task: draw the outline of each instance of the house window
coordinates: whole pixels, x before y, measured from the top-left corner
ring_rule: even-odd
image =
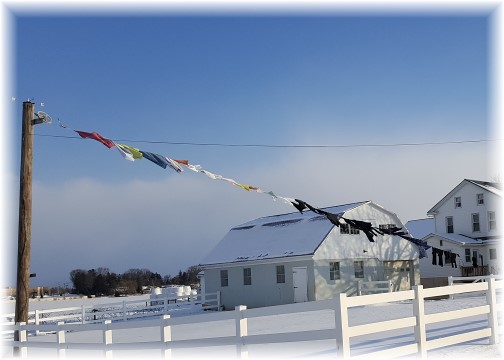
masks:
[[[455,204],[455,208],[461,208],[462,206],[461,201],[461,197],[456,197],[454,198]]]
[[[358,234],[360,233],[359,229],[357,229],[353,227],[348,224],[341,224],[340,227],[340,234]]]
[[[221,287],[227,287],[228,285],[228,270],[221,270],[220,273],[220,277]]]
[[[363,261],[354,261],[354,266],[355,278],[364,278],[364,274]]]
[[[443,241],[441,238],[439,241],[439,246],[442,247],[443,247]]]
[[[489,211],[488,214],[488,229],[491,230],[495,230],[496,228],[496,219],[495,212],[491,211]]]
[[[450,216],[445,218],[446,228],[446,232],[448,233],[452,233],[454,232],[453,217]]]
[[[470,249],[465,249],[465,261],[468,263],[472,262],[471,261],[471,256]]]
[[[330,280],[339,280],[340,278],[340,263],[338,262],[330,262]]]
[[[243,271],[243,277],[244,285],[251,285],[252,283],[252,279],[251,268],[244,268]]]
[[[480,230],[479,213],[474,213],[471,215],[472,219],[472,231],[475,232],[479,232]]]
[[[497,258],[497,252],[495,248],[491,248],[490,250],[489,248],[489,256],[490,260],[496,260]]]
[[[484,194],[482,193],[478,194],[476,194],[477,200],[477,205],[483,205],[484,203]]]
[[[276,282],[279,283],[285,283],[285,266],[283,265],[277,265],[276,268]]]

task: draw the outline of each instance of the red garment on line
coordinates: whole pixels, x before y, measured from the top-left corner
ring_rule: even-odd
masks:
[[[109,148],[111,148],[115,146],[114,142],[106,138],[105,138],[96,132],[89,133],[87,132],[74,130],[83,138],[88,138],[93,139],[100,142]]]

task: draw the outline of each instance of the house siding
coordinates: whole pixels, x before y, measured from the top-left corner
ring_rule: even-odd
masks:
[[[245,262],[239,265],[229,266],[224,266],[216,268],[205,268],[205,291],[209,293],[221,291],[221,302],[225,310],[232,310],[235,306],[242,305],[246,305],[250,308],[294,303],[293,275],[291,270],[295,267],[307,267],[308,297],[309,301],[315,300],[314,290],[313,261],[308,260],[283,262],[280,260],[277,262],[249,264]],[[276,265],[285,265],[285,283],[276,283]],[[251,268],[252,276],[252,285],[243,285],[243,268]],[[220,280],[220,270],[228,270],[228,287],[221,287]]]
[[[477,186],[466,181],[465,185],[460,188],[438,208],[435,217],[435,227],[436,233],[446,233],[445,218],[451,216],[453,220],[454,233],[459,234],[463,234],[472,237],[479,237],[500,235],[500,227],[503,224],[499,224],[500,216],[499,210],[500,200],[496,195]],[[495,212],[497,216],[497,228],[489,231],[488,224],[488,214],[489,210]],[[472,228],[472,220],[471,215],[478,212],[480,221],[480,231],[474,232]],[[484,194],[484,205],[477,205],[476,200],[476,196],[481,193]],[[455,197],[461,197],[462,206],[458,208],[455,207]]]

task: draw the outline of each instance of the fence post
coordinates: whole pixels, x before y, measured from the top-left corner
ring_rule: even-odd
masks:
[[[105,355],[106,358],[112,358],[112,350],[109,349],[109,345],[113,344],[112,331],[110,328],[110,324],[113,322],[110,320],[105,320],[103,326],[103,340]]]
[[[85,305],[82,305],[81,308],[82,324],[85,324],[86,323],[85,316],[86,316],[85,313]]]
[[[17,322],[16,325],[18,326],[18,330],[16,330],[18,333],[18,339],[19,343],[27,342],[27,332],[24,328],[23,330],[19,329],[19,326],[23,326],[26,325],[26,322]],[[14,357],[27,358],[27,347],[22,346],[22,343],[18,347],[14,347],[13,351],[14,353]]]
[[[127,301],[123,300],[122,308],[123,316],[123,321],[127,321],[127,311],[126,302]]]
[[[414,290],[415,296],[413,303],[413,312],[416,318],[416,325],[414,329],[415,335],[415,340],[417,344],[419,353],[422,359],[427,358],[426,341],[426,334],[425,313],[425,309],[424,296],[423,292],[424,290],[422,285],[413,286]]]
[[[40,319],[39,321],[40,315],[40,310],[35,310],[35,316],[34,314],[35,318],[34,321],[35,321],[35,325],[39,326],[38,325],[40,324]],[[38,326],[36,332],[35,330],[35,335],[39,335],[39,333]]]
[[[236,349],[238,358],[248,358],[248,351],[246,346],[244,337],[248,336],[248,320],[244,316],[244,312],[247,308],[245,305],[235,306],[235,318],[236,332],[237,342]]]
[[[347,298],[346,293],[340,293],[335,295],[334,299],[335,301],[334,305],[336,338],[337,357],[346,359],[350,358],[350,340],[348,336],[348,315]]]
[[[221,292],[219,291],[216,292],[217,304],[217,311],[221,311]]]
[[[448,276],[448,286],[452,286],[454,281],[453,278],[453,276]],[[450,294],[449,297],[450,300],[453,300],[454,299],[454,295],[452,294]]]
[[[358,296],[361,296],[362,294],[362,280],[359,280],[357,283],[357,292]]]
[[[487,281],[488,286],[488,290],[486,293],[486,299],[487,303],[490,307],[490,311],[488,315],[488,322],[491,329],[491,335],[489,340],[491,345],[499,343],[499,333],[498,318],[497,314],[498,310],[496,299],[495,279],[492,275]]]
[[[66,352],[65,348],[63,348],[62,344],[65,344],[65,332],[64,330],[60,330],[62,329],[62,325],[64,325],[64,322],[59,322],[56,324],[60,327],[56,334],[57,335],[58,353],[58,357],[64,357],[66,356]]]
[[[168,343],[172,341],[172,335],[170,321],[170,315],[164,315],[161,319],[161,340],[163,344],[163,348],[161,350],[161,355],[165,357],[166,358],[170,359],[172,352],[171,347],[172,346],[168,347]]]
[[[393,292],[393,285],[392,280],[388,280],[388,291],[389,293]]]
[[[168,313],[168,305],[169,301],[167,297],[164,297],[163,300],[163,312],[164,314]]]

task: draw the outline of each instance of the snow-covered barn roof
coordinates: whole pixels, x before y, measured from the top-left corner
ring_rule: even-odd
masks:
[[[302,213],[296,212],[259,218],[245,223],[232,228],[203,261],[200,265],[207,265],[229,263],[285,257],[308,255],[313,254],[334,226],[325,216],[308,211]],[[341,214],[370,202],[365,201],[325,208],[325,211],[335,214]]]

